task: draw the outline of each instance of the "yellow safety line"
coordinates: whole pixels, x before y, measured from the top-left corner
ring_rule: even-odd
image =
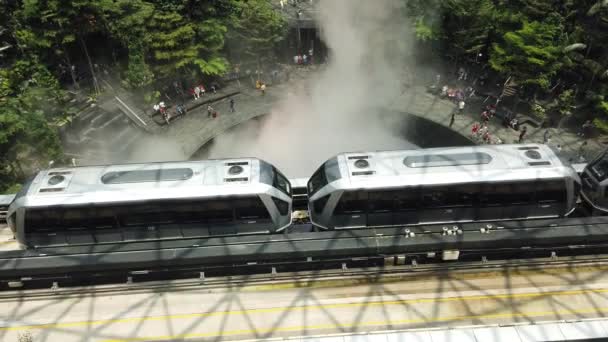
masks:
[[[13,331],[35,329],[64,328],[83,326],[89,326],[116,323],[122,323],[152,321],[196,318],[214,316],[280,312],[340,308],[345,308],[369,306],[380,306],[397,305],[421,303],[433,303],[459,301],[494,300],[498,299],[539,298],[558,296],[569,296],[587,294],[608,293],[608,289],[593,289],[556,291],[533,293],[500,294],[494,295],[480,295],[459,297],[429,298],[384,301],[349,303],[342,303],[302,306],[265,308],[214,312],[182,314],[142,317],[107,319],[98,320],[34,325],[0,327],[0,331]],[[604,309],[599,309],[593,312],[608,311],[608,308]],[[476,317],[474,316],[462,316],[465,317]],[[453,319],[451,318],[445,318],[444,320]]]
[[[176,335],[156,336],[136,338],[114,339],[102,341],[105,342],[126,342],[164,340],[170,340],[194,338],[209,337],[218,337],[240,335],[251,335],[258,336],[269,333],[299,331],[343,328],[359,328],[379,326],[388,326],[423,323],[428,323],[477,319],[500,318],[525,317],[527,318],[532,317],[553,316],[558,315],[608,312],[608,308],[593,308],[595,309],[575,310],[566,310],[546,311],[522,313],[512,313],[496,314],[478,315],[452,316],[440,317],[432,319],[409,319],[390,321],[373,321],[363,322],[356,324],[326,324],[307,326],[302,326],[280,327],[269,329],[253,329],[233,330],[203,333],[192,333]]]

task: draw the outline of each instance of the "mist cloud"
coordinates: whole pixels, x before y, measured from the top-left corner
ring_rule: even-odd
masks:
[[[405,148],[413,146],[403,139],[398,128],[402,124],[382,115],[383,109],[403,91],[403,75],[400,71],[413,66],[412,50],[413,46],[413,35],[405,17],[402,2],[387,0],[325,0],[317,5],[317,19],[321,37],[330,50],[329,63],[302,84],[301,82],[285,93],[267,118],[255,124],[255,129],[249,124],[217,138],[208,153],[209,158],[245,156],[259,157],[274,164],[292,178],[308,176],[325,160],[341,152],[363,150],[376,150]]]

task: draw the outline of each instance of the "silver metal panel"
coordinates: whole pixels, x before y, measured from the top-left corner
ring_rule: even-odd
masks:
[[[473,329],[477,341],[484,342],[490,342],[494,341],[499,342],[507,341],[512,342],[516,342],[520,341],[517,331],[514,327],[489,327],[485,328],[479,328]]]
[[[370,188],[383,188],[410,185],[454,183],[456,179],[458,183],[525,179],[560,178],[577,176],[571,167],[563,165],[559,159],[548,146],[536,144],[505,145],[439,148],[412,150],[357,153],[346,153],[338,156],[341,170],[346,170],[349,175],[337,181],[336,187],[343,189]],[[445,156],[466,154],[467,153],[483,153],[492,156],[492,161],[486,164],[431,167],[407,167],[403,162],[405,158],[410,156],[439,155]],[[355,160],[348,157],[368,155],[369,168],[360,169],[353,166]],[[522,147],[532,148],[540,154],[540,159],[533,159],[524,154],[529,150],[521,150]],[[365,170],[374,171],[373,175],[354,176],[353,172]],[[529,166],[529,162],[547,161],[550,165]]]
[[[560,329],[562,333],[566,340],[587,339],[605,337],[607,336],[607,332],[601,322],[597,321],[583,321],[581,322],[567,323],[563,323],[559,324]]]
[[[268,192],[272,187],[259,182],[259,160],[252,158],[212,160],[200,161],[135,164],[65,168],[59,168],[42,171],[29,189],[24,206],[73,205],[91,203],[104,203],[137,201],[157,199],[205,198],[231,195],[235,196],[256,194]],[[108,172],[167,169],[190,168],[194,173],[189,179],[168,181],[107,184],[101,183],[101,177]],[[71,172],[69,184],[62,192],[53,192],[39,193],[39,189],[47,187],[45,181],[49,172]],[[243,172],[237,176],[227,176],[228,163],[247,162],[249,165],[243,165]],[[249,179],[245,182],[226,182],[225,178],[244,177]]]
[[[15,194],[9,194],[7,195],[0,195],[0,206],[8,206],[13,200],[15,196]]]
[[[552,341],[564,341],[564,336],[561,331],[558,324],[538,324],[536,325],[524,325],[516,327],[519,337],[522,342]]]
[[[429,333],[433,342],[477,342],[475,335],[472,330],[464,329],[451,329],[447,330],[432,331]]]
[[[417,332],[413,332],[393,333],[387,335],[387,342],[433,342],[429,332],[427,331],[421,331]]]

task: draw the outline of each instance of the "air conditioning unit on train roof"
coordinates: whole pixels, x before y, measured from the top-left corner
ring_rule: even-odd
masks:
[[[527,166],[549,166],[553,164],[548,160],[547,155],[544,155],[542,150],[537,146],[522,146],[517,148],[522,158],[527,164]]]
[[[251,166],[249,161],[234,161],[224,163],[223,168],[224,169],[223,176],[224,183],[231,183],[238,182],[240,183],[245,182],[249,182],[251,175]]]
[[[351,155],[347,155],[347,161],[349,172],[351,176],[364,176],[373,175],[376,173],[375,166],[375,162],[374,157],[366,154],[353,154]]]
[[[69,184],[72,178],[73,174],[71,171],[51,171],[46,174],[42,180],[41,185],[39,191],[41,193],[53,193],[60,192],[65,190]]]

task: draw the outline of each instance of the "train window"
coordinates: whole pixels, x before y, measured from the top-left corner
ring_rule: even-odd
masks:
[[[554,180],[552,181],[541,181],[537,183],[536,194],[536,200],[541,203],[558,202],[566,202],[566,188],[564,180]]]
[[[375,192],[369,192],[369,212],[377,213],[380,212],[389,212],[393,210],[394,200],[395,196],[393,191],[379,191]]]
[[[228,200],[210,200],[205,203],[203,215],[206,221],[213,223],[222,222],[228,222],[233,220],[233,208],[232,203]]]
[[[188,180],[193,176],[193,170],[189,168],[174,168],[172,169],[139,170],[125,171],[116,171],[105,173],[101,178],[102,183],[107,184],[115,184],[130,183],[147,182]]]
[[[280,215],[284,216],[288,214],[288,208],[289,206],[287,202],[277,198],[273,197],[272,198],[272,199],[278,210]]]
[[[449,191],[447,187],[430,187],[422,189],[422,206],[431,208],[436,207],[442,207],[447,206],[450,204],[448,200],[449,198]]]
[[[249,197],[247,198],[239,198],[234,200],[234,205],[237,219],[243,220],[254,219],[264,219],[271,218],[267,209],[264,205],[259,197]]]
[[[336,214],[342,214],[361,213],[366,211],[367,203],[367,192],[363,191],[349,191],[343,193],[338,203],[334,212]]]
[[[479,184],[463,184],[450,187],[448,193],[448,204],[455,206],[466,206],[468,207],[473,205],[479,192]]]
[[[509,184],[507,189],[503,189],[502,195],[503,197],[503,201],[507,204],[526,204],[532,202],[534,197],[534,190],[535,186],[534,182],[521,182],[517,183]]]
[[[489,206],[495,206],[502,205],[503,201],[503,193],[509,192],[508,186],[500,184],[482,184],[478,197],[480,203],[482,207]]]
[[[396,209],[400,211],[406,211],[415,209],[418,207],[420,198],[419,197],[419,190],[416,188],[405,188],[394,192]]]
[[[25,222],[24,226],[25,226],[26,233],[36,232],[41,230],[45,230],[45,227],[48,227],[52,225],[52,220],[49,220],[47,216],[48,210],[27,209],[25,213]]]
[[[311,196],[327,184],[327,180],[326,178],[324,165],[322,165],[311,177],[308,183],[308,186],[309,196]]]
[[[327,203],[330,196],[331,195],[327,195],[314,201],[313,207],[315,213],[320,214],[322,213]]]
[[[276,170],[276,168],[273,168],[274,173],[273,184],[274,187],[280,190],[286,194],[291,196],[291,186],[289,182],[286,177]]]
[[[423,155],[406,157],[403,162],[405,166],[412,168],[433,167],[454,166],[487,164],[491,162],[492,158],[489,154],[480,152],[470,153],[448,154],[443,155],[439,154],[435,155]]]
[[[325,172],[327,183],[330,183],[341,178],[341,174],[340,172],[339,165],[337,157],[334,157],[326,162],[325,165]]]
[[[591,170],[592,170],[594,174],[600,182],[608,177],[608,160],[604,159],[602,159],[598,161],[598,162],[591,166]]]
[[[173,218],[170,212],[170,205],[169,205],[159,203],[154,205],[147,204],[143,205],[131,206],[128,211],[125,211],[124,215],[121,215],[121,223],[126,226],[131,226],[138,225],[143,226],[147,225],[164,224],[173,222]]]

